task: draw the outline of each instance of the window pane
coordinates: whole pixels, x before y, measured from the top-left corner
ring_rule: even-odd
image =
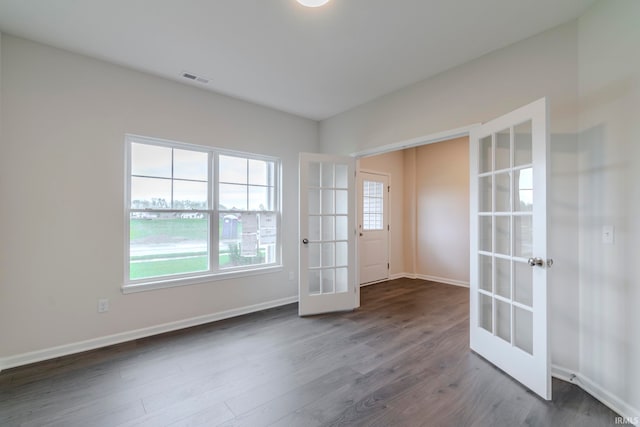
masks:
[[[320,214],[321,212],[320,208],[321,204],[320,197],[320,190],[308,190],[308,210],[309,214]]]
[[[519,211],[526,211],[531,212],[533,209],[533,182],[532,168],[528,168],[517,171],[514,171],[514,196],[516,199],[514,205],[514,210]]]
[[[495,174],[495,212],[511,212],[511,201],[510,197],[511,193],[510,184],[511,175],[509,172],[505,173]]]
[[[510,217],[507,216],[503,217],[495,217],[495,252],[506,255],[511,255],[511,238],[510,221]]]
[[[335,216],[322,216],[322,240],[335,240],[335,224],[334,226]]]
[[[170,178],[172,169],[171,156],[172,149],[168,147],[136,143],[131,143],[131,171],[132,175],[140,175],[145,176]]]
[[[505,169],[509,168],[511,164],[510,160],[511,156],[510,145],[510,129],[506,129],[496,134],[495,161],[495,170]]]
[[[492,212],[493,208],[492,203],[492,176],[488,176],[479,178],[478,186],[479,200],[479,212]]]
[[[335,243],[322,243],[322,267],[333,267],[335,264]]]
[[[479,249],[483,251],[492,252],[492,216],[479,216],[479,231],[478,229],[479,236]]]
[[[482,294],[478,294],[478,307],[479,325],[486,330],[491,333],[493,333],[492,310],[492,298],[486,295]]]
[[[335,210],[336,214],[348,214],[348,192],[345,190],[336,190],[336,203]]]
[[[131,177],[131,208],[136,209],[167,209],[171,208],[171,180],[160,178],[149,178]]]
[[[335,167],[335,180],[336,180],[335,184],[336,188],[342,188],[346,189],[348,186],[348,165],[336,164]]]
[[[277,207],[277,161],[250,159],[242,155],[220,154],[207,147],[190,149],[178,144],[173,145],[136,142],[129,136],[130,146],[130,164],[131,174],[128,178],[130,199],[129,209],[138,211],[129,213],[131,234],[129,238],[131,280],[202,272],[215,273],[210,264],[212,246],[218,248],[220,269],[271,264],[278,262],[279,221]],[[209,242],[212,227],[218,227],[219,242]],[[320,240],[322,231],[321,217],[318,217],[314,235]],[[319,212],[322,206],[322,195],[319,191],[315,203]],[[215,220],[211,216],[211,210],[217,208],[221,213]],[[211,176],[218,177],[216,189],[210,181]],[[334,201],[325,201],[325,205],[333,209]],[[322,261],[322,246],[318,252],[318,263]],[[218,207],[213,205],[212,196],[216,196]],[[321,165],[318,165],[318,181],[321,177]],[[321,289],[321,275],[318,276],[318,288]],[[326,259],[333,262],[327,254]]]
[[[178,149],[174,149],[173,177],[179,179],[183,179],[204,181],[208,181],[208,154],[203,152],[191,151]]]
[[[515,307],[514,332],[514,343],[516,346],[530,354],[533,354],[533,316],[532,312],[517,307]]]
[[[347,240],[348,238],[348,224],[347,217],[345,216],[338,216],[335,218],[336,226],[336,237],[335,235],[336,240]]]
[[[219,155],[219,178],[220,182],[243,184],[247,184],[247,159],[238,157]]]
[[[335,292],[334,280],[335,282],[335,273],[334,269],[326,269],[322,271],[322,293],[324,294],[331,293]]]
[[[337,243],[336,244],[336,255],[335,264],[338,266],[347,266],[348,264],[348,244],[345,242],[339,242]]]
[[[479,288],[487,291],[492,293],[493,287],[492,281],[493,273],[492,268],[493,264],[492,257],[483,255],[479,255],[479,265],[478,263],[479,271]]]
[[[502,301],[495,299],[496,307],[496,335],[510,343],[511,341],[511,305]]]
[[[336,280],[335,287],[336,287],[335,292],[338,293],[344,293],[348,291],[348,268],[339,268],[335,270],[335,276]]]
[[[220,237],[219,250],[219,265],[221,269],[244,266],[268,264],[276,262],[276,236],[273,229],[275,222],[274,214],[260,214],[248,212],[243,213],[225,214],[220,215],[219,233]]]
[[[334,167],[333,163],[322,163],[322,187],[334,187]]]
[[[258,265],[275,263],[277,259],[277,218],[276,213],[261,213],[246,212],[223,215],[221,217],[219,254],[219,268],[227,268],[248,265]]]
[[[225,210],[247,210],[247,186],[243,185],[225,184],[219,184],[219,201],[220,209]]]
[[[480,150],[480,156],[479,172],[482,173],[492,171],[493,167],[492,162],[493,158],[492,137],[490,134],[489,136],[482,138],[479,143],[480,145],[479,152]]]
[[[383,182],[365,180],[363,183],[363,199],[362,197],[363,206],[362,210],[363,214],[363,230],[382,230],[384,226],[383,223],[383,192],[384,194]],[[343,202],[345,205],[348,203],[346,195],[346,191],[345,193]],[[344,212],[342,213],[346,213],[346,206]]]
[[[174,180],[173,201],[173,209],[207,209],[208,205],[208,199],[207,195],[208,191],[208,184],[204,182],[186,181]]]
[[[265,211],[273,209],[272,192],[270,187],[248,186],[249,196],[249,210]]]
[[[511,262],[508,260],[499,258],[495,258],[495,277],[496,281],[495,285],[496,291],[495,289],[495,293],[508,299],[511,298]]]
[[[249,159],[248,163],[249,167],[249,184],[260,185],[265,185],[265,186],[274,184],[273,169],[273,162],[269,162],[261,160]]]
[[[310,216],[308,220],[309,228],[309,241],[317,241],[321,240],[321,218],[323,217],[317,216]]]
[[[308,187],[320,187],[320,173],[321,175],[320,163],[314,162],[310,162],[308,169]]]
[[[132,213],[130,220],[130,279],[138,279],[169,275],[190,273],[208,270],[208,216],[203,214],[198,218],[183,218],[173,213],[160,213],[154,218],[139,218],[139,213]]]
[[[322,196],[322,214],[335,214],[334,201],[334,190],[321,190]]]
[[[528,121],[519,125],[514,128],[515,162],[515,166],[516,166],[532,163],[532,121]]]

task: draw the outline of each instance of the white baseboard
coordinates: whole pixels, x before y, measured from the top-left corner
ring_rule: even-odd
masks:
[[[559,379],[575,384],[593,397],[630,422],[629,424],[638,425],[640,421],[640,411],[617,396],[609,392],[592,380],[582,374],[573,372],[557,365],[552,365],[552,376]]]
[[[417,274],[416,273],[415,278],[430,281],[457,286],[464,287],[469,287],[469,282],[461,281],[459,280],[427,275]]]
[[[463,287],[470,287],[469,282],[446,278],[428,275],[409,273],[404,272],[389,276],[389,280],[397,279],[402,278],[414,279],[418,279],[452,285]]]
[[[125,332],[78,342],[11,356],[0,359],[0,371],[11,368],[95,349],[177,330],[204,324],[285,305],[298,302],[298,296],[285,298],[224,311],[140,329]]]

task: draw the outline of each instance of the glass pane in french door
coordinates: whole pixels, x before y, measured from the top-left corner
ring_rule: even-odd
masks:
[[[533,192],[532,165],[531,122],[527,121],[512,127],[501,130],[480,140],[478,187],[478,222],[479,228],[478,263],[480,270],[478,291],[478,324],[493,335],[532,355],[533,326],[532,269],[528,264],[528,259],[532,254]]]
[[[308,170],[309,196],[309,245],[308,256],[309,294],[314,295],[344,293],[348,291],[348,240],[347,230],[348,210],[348,169],[346,165],[320,162],[310,162]]]

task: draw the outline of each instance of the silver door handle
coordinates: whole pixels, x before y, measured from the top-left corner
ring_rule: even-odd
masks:
[[[302,241],[302,243],[306,245],[307,244],[309,243],[309,240],[306,238],[305,237]]]
[[[528,264],[532,267],[538,266],[542,266],[544,265],[544,261],[540,258],[529,258],[528,260]]]
[[[545,265],[545,263],[543,259],[539,258],[533,258],[533,257],[528,259],[528,264],[532,267],[539,266],[541,267]],[[547,267],[551,267],[554,263],[553,259],[548,259],[546,263]]]

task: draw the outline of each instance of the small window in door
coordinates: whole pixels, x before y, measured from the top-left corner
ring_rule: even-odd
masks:
[[[363,193],[362,226],[364,231],[383,230],[383,215],[384,209],[383,202],[384,188],[382,182],[371,181],[363,180]]]

